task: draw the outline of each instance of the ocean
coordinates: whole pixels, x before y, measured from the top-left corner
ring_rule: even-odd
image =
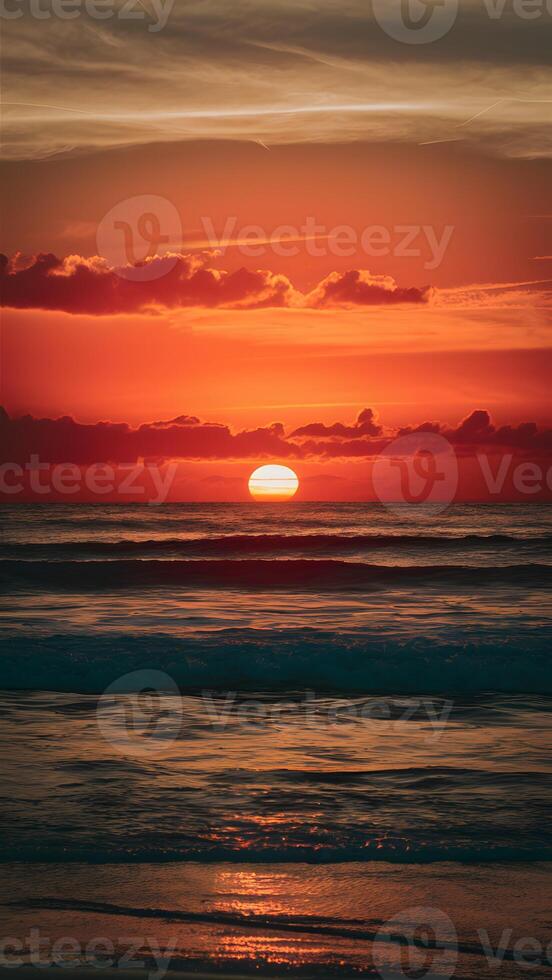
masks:
[[[425,975],[471,977],[497,974],[484,938],[493,946],[510,929],[499,965],[502,977],[521,975],[513,950],[517,936],[542,944],[530,975],[550,975],[552,821],[552,682],[551,639],[552,525],[549,508],[537,505],[454,505],[444,513],[393,511],[371,504],[289,504],[60,505],[3,506],[0,570],[4,596],[0,609],[1,857],[10,900],[0,911],[2,928],[19,937],[36,922],[58,935],[128,937],[130,927],[174,949],[169,959],[172,969],[405,976],[400,935],[423,913],[442,942]]]

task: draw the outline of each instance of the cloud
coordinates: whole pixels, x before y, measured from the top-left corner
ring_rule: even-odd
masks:
[[[355,438],[360,438],[364,436],[377,436],[382,434],[382,428],[375,420],[375,414],[372,409],[366,408],[360,412],[354,425],[347,425],[340,422],[336,422],[329,426],[319,422],[310,423],[298,428],[291,433],[291,438],[304,437],[327,438],[335,437],[340,439]]]
[[[268,270],[251,270],[243,267],[233,272],[211,268],[212,250],[192,253],[175,252],[147,259],[141,264],[116,267],[100,256],[69,255],[62,259],[51,253],[25,256],[18,252],[10,258],[0,253],[0,290],[2,306],[23,309],[57,310],[71,314],[108,315],[181,309],[185,308],[245,310],[277,309],[316,310],[349,310],[373,307],[409,305],[451,310],[513,310],[526,308],[548,310],[552,305],[552,279],[478,284],[447,288],[399,286],[391,275],[375,275],[364,269],[331,272],[307,293],[301,292],[286,275]]]
[[[233,434],[226,425],[199,421],[194,416],[182,416],[171,421],[148,423],[132,429],[127,423],[100,422],[93,424],[82,424],[67,416],[56,419],[37,419],[28,415],[11,420],[2,409],[0,421],[4,457],[6,461],[27,461],[32,453],[39,456],[41,461],[56,463],[67,461],[84,464],[94,462],[130,463],[140,459],[214,459],[247,458],[267,455],[281,457],[291,455],[295,448],[283,438],[281,425],[277,423],[273,426],[244,431]]]
[[[124,13],[128,5],[117,0],[98,21],[83,12],[74,19],[18,17],[4,21],[5,42],[3,59],[6,108],[4,123],[6,152],[15,158],[42,157],[67,148],[100,148],[186,138],[260,139],[271,142],[358,140],[369,132],[372,139],[426,141],[442,138],[484,139],[508,155],[538,156],[550,152],[548,71],[551,25],[544,1],[526,17],[517,16],[511,5],[462,2],[450,30],[434,44],[405,44],[390,37],[374,15],[373,5],[362,0],[319,4],[292,4],[285,0],[230,5],[214,0],[204,3],[171,5],[167,23],[157,32],[152,4],[130,4],[133,20]],[[484,113],[458,133],[456,127],[478,113]]]
[[[552,305],[552,279],[548,279],[513,282],[470,284],[457,287],[441,288],[432,292],[431,300],[434,307],[445,307],[449,309],[516,309],[529,306],[549,309]]]
[[[552,455],[552,429],[541,429],[532,421],[496,427],[485,410],[476,410],[452,428],[437,422],[425,422],[420,425],[396,430],[385,429],[374,421],[374,411],[365,408],[353,425],[338,423],[328,426],[316,421],[287,435],[280,422],[259,428],[234,432],[225,424],[199,421],[194,415],[182,415],[172,420],[152,422],[133,428],[125,423],[102,422],[83,424],[67,416],[56,419],[39,419],[28,415],[12,419],[0,408],[0,440],[3,462],[25,465],[34,456],[41,464],[69,462],[80,464],[101,463],[130,464],[140,460],[157,461],[171,459],[191,460],[290,459],[368,459],[378,454],[396,437],[413,432],[438,432],[464,453],[493,448],[529,454]]]
[[[186,307],[256,309],[267,307],[324,308],[428,302],[429,291],[415,288],[400,288],[390,276],[374,276],[364,269],[341,273],[332,273],[308,294],[302,294],[285,275],[263,270],[253,271],[243,268],[231,273],[207,267],[210,255],[174,253],[145,260],[141,266],[111,267],[104,258],[73,255],[60,259],[51,253],[42,253],[22,264],[19,254],[10,259],[0,254],[0,279],[3,306],[58,310],[70,313],[103,315],[134,312],[158,308],[170,309]]]
[[[429,287],[419,289],[415,287],[399,288],[392,277],[383,275],[371,275],[367,270],[350,270],[343,273],[334,272],[327,276],[308,296],[309,305],[324,307],[330,306],[383,305],[403,303],[426,303],[430,295]]]
[[[409,427],[399,430],[400,435],[426,431],[441,434],[454,446],[460,447],[488,449],[495,447],[531,452],[552,452],[552,429],[540,429],[535,422],[526,421],[513,425],[495,426],[488,411],[479,409],[474,411],[460,422],[458,426],[451,428],[436,422],[426,422],[414,428]]]
[[[106,260],[96,256],[90,258],[74,255],[61,259],[50,253],[37,255],[25,268],[18,268],[17,260],[10,262],[6,256],[0,256],[0,279],[2,286],[3,305],[19,308],[36,308],[102,315],[131,312],[154,307],[254,307],[291,305],[293,288],[285,276],[267,272],[240,269],[232,273],[205,268],[205,258],[177,253],[149,259],[143,263],[144,279],[140,279],[140,267],[128,265],[121,269],[110,267]]]

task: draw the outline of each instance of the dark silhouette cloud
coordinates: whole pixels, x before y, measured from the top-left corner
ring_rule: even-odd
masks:
[[[71,256],[62,260],[50,253],[37,255],[26,268],[19,268],[2,255],[0,263],[0,277],[3,305],[19,308],[38,308],[99,315],[132,312],[155,306],[170,308],[195,306],[214,307],[220,306],[241,307],[283,306],[288,302],[293,289],[287,277],[267,272],[240,269],[232,273],[205,268],[205,258],[182,254],[167,255],[149,260],[142,265],[148,276],[140,279],[140,267],[127,266],[120,270],[113,269],[100,257]]]
[[[0,425],[4,461],[26,462],[32,454],[39,456],[41,461],[54,463],[68,461],[79,463],[101,462],[120,463],[134,462],[138,459],[164,459],[168,458],[199,459],[247,458],[267,455],[281,457],[291,455],[296,448],[283,438],[283,431],[279,425],[234,433],[226,425],[197,421],[194,417],[184,416],[169,422],[148,423],[133,429],[126,423],[99,422],[94,424],[82,424],[67,416],[56,419],[38,419],[28,415],[13,420],[2,410]]]
[[[426,303],[430,295],[430,288],[399,288],[390,276],[375,276],[364,270],[350,270],[343,273],[334,272],[324,279],[309,297],[313,306],[370,305],[387,305],[403,303]]]
[[[479,409],[474,411],[453,428],[448,427],[438,422],[425,422],[418,426],[401,428],[397,434],[404,435],[413,433],[428,432],[440,434],[455,446],[478,447],[484,448],[501,447],[533,452],[552,452],[552,429],[540,429],[535,422],[524,421],[515,425],[495,426],[488,411]]]
[[[360,438],[364,436],[377,436],[382,434],[382,427],[375,420],[375,414],[372,409],[366,408],[360,412],[354,425],[348,425],[338,422],[328,426],[320,422],[314,422],[298,428],[291,434],[291,438],[300,437],[331,438],[350,439]]]
[[[43,463],[133,463],[140,459],[154,461],[170,459],[203,460],[223,459],[346,458],[357,459],[374,457],[398,436],[413,432],[438,432],[463,452],[484,449],[510,450],[520,453],[552,455],[552,429],[540,429],[533,421],[495,427],[486,411],[475,410],[454,429],[436,422],[424,423],[417,427],[389,430],[375,423],[372,409],[365,409],[352,427],[338,423],[328,427],[318,422],[301,427],[287,436],[281,423],[233,433],[225,424],[198,421],[195,416],[183,415],[170,421],[158,421],[133,428],[125,423],[102,422],[83,424],[67,416],[55,419],[40,419],[27,415],[12,419],[0,408],[0,436],[3,462],[26,464],[33,455]]]
[[[306,295],[297,290],[286,276],[269,271],[240,269],[232,273],[208,268],[209,255],[171,254],[146,261],[143,265],[115,269],[100,257],[69,256],[62,260],[51,253],[41,253],[22,266],[18,255],[10,261],[5,255],[0,255],[0,278],[2,305],[18,308],[37,308],[84,314],[103,315],[134,312],[153,308],[204,307],[222,307],[252,309],[271,307],[319,308],[358,305],[380,305],[427,302],[430,291],[413,288],[399,288],[390,276],[373,276],[365,270],[354,270],[341,274],[333,273]],[[140,279],[140,267],[147,275]]]

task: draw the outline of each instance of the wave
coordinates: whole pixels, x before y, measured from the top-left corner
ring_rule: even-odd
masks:
[[[208,849],[191,847],[187,849],[149,846],[139,848],[93,845],[87,847],[39,844],[0,848],[0,863],[20,862],[25,863],[146,864],[160,864],[182,862],[268,864],[328,864],[378,862],[401,864],[426,864],[444,862],[479,863],[536,862],[552,860],[552,845],[519,841],[508,843],[476,842],[452,844],[435,842],[419,843],[391,840],[372,840],[364,844],[345,846],[317,843],[303,846],[262,846],[252,847],[212,846]]]
[[[119,691],[134,691],[133,678],[124,679],[135,671],[153,670],[165,672],[182,692],[222,691],[277,692],[304,691],[373,694],[406,694],[469,695],[486,691],[550,695],[552,690],[551,628],[506,625],[489,630],[453,628],[439,636],[419,634],[404,636],[364,629],[342,632],[301,629],[264,630],[230,629],[183,638],[165,634],[100,634],[14,635],[5,637],[0,658],[0,687],[9,690],[67,691],[99,694],[115,681],[120,681]]]
[[[47,898],[29,898],[7,903],[5,907],[30,911],[87,912],[93,915],[112,916],[135,919],[160,919],[167,923],[200,923],[213,926],[228,926],[240,929],[269,931],[370,942],[386,943],[414,947],[423,950],[450,950],[470,956],[489,957],[483,944],[459,938],[454,931],[441,928],[439,936],[409,934],[406,940],[404,932],[395,921],[376,918],[351,918],[323,915],[309,915],[227,911],[223,909],[203,910],[199,912],[184,909],[135,906],[70,898]],[[231,958],[225,961],[217,952],[215,965],[212,957],[180,959],[177,952],[168,961],[178,967],[179,961],[188,973],[191,962],[212,978],[215,969],[223,964],[224,975],[230,975]],[[343,961],[337,966],[324,963],[321,969],[309,962],[307,976],[356,976],[359,972]],[[239,964],[240,975],[259,974],[259,962],[247,963],[241,957]],[[520,958],[517,949],[501,948],[501,961],[518,963]],[[531,966],[549,966],[546,952],[532,954]],[[361,976],[382,976],[382,972],[364,968]],[[402,971],[395,976],[425,976],[425,970],[406,973]],[[290,975],[290,971],[278,964],[277,973]],[[301,976],[305,972],[295,965],[292,976]],[[263,975],[271,975],[272,971],[264,966]]]
[[[515,536],[508,534],[476,534],[452,535],[406,534],[260,534],[226,535],[196,538],[166,537],[141,540],[121,539],[116,541],[80,540],[40,543],[2,542],[2,548],[31,558],[36,554],[49,556],[79,554],[109,555],[171,552],[198,557],[222,554],[272,554],[282,552],[286,554],[326,551],[343,553],[377,549],[417,548],[437,551],[471,548],[529,547],[547,550],[552,548],[552,535],[532,536]]]
[[[452,586],[515,585],[547,588],[552,580],[552,564],[532,563],[497,566],[429,565],[389,566],[330,559],[237,559],[177,560],[127,559],[75,561],[42,561],[6,559],[0,562],[0,583],[9,588],[39,585],[75,589],[125,589],[150,586],[174,585],[190,588],[245,588],[349,590],[432,583]]]
[[[405,946],[405,934],[394,921],[375,918],[341,918],[334,916],[299,914],[263,914],[252,912],[226,911],[221,909],[196,911],[172,908],[128,906],[107,902],[51,897],[37,897],[6,903],[5,907],[27,910],[78,911],[93,914],[144,919],[160,919],[168,923],[202,923],[214,925],[226,925],[243,929],[307,934],[365,941],[385,942]],[[442,950],[447,949],[473,956],[489,956],[483,944],[463,939],[446,931],[444,935],[432,936],[428,935],[418,936],[414,933],[408,936],[408,944],[426,951],[430,949]],[[502,960],[518,962],[520,958],[518,952],[507,947],[501,950]],[[532,953],[532,966],[550,964],[543,950],[540,955]],[[241,960],[240,964],[242,972],[248,965]],[[409,972],[411,976],[431,975],[420,972],[416,974]],[[349,966],[346,971],[351,975],[351,970]],[[255,963],[255,973],[259,963]],[[402,976],[409,975],[401,971]]]

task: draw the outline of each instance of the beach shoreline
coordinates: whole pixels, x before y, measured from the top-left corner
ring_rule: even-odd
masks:
[[[4,965],[0,973],[32,980],[47,968],[49,976],[72,979],[97,974],[127,980],[127,974],[157,980],[169,972],[172,977],[271,976],[368,976],[399,968],[402,956],[431,959],[433,970],[421,975],[477,979],[485,976],[518,977],[526,967],[532,976],[548,976],[552,968],[552,949],[548,908],[552,882],[552,863],[393,865],[374,863],[342,865],[213,865],[187,862],[168,865],[3,865],[9,903],[0,906],[0,935],[11,937],[11,966]]]

